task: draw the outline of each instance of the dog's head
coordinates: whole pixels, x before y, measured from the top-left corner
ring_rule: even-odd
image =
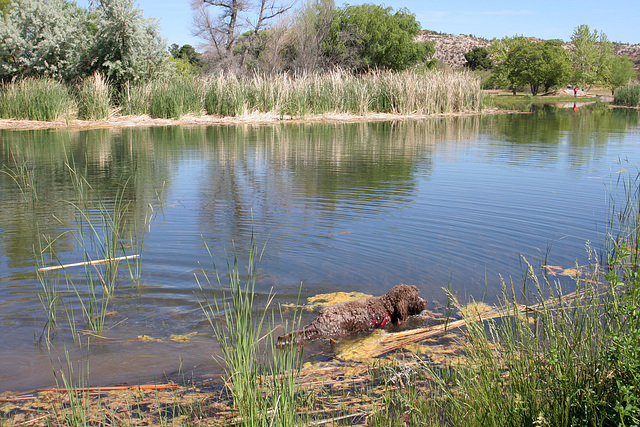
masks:
[[[427,300],[419,296],[419,289],[413,285],[400,284],[400,285],[395,286],[386,294],[391,309],[390,311],[393,323],[404,322],[409,316],[421,313],[426,307]]]

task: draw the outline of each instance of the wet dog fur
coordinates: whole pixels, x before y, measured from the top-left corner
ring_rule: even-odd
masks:
[[[293,343],[298,344],[320,338],[328,338],[335,339],[343,337],[359,332],[382,327],[389,323],[394,325],[401,324],[410,316],[421,313],[425,309],[427,300],[420,297],[418,288],[413,285],[401,284],[393,287],[386,295],[369,298],[365,300],[341,302],[324,308],[312,322],[300,330],[296,330],[278,338],[278,347]]]

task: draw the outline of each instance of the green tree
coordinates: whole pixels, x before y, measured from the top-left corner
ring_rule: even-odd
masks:
[[[537,95],[542,87],[546,92],[552,87],[563,85],[569,80],[571,73],[571,64],[568,54],[562,47],[562,42],[558,40],[534,41],[520,37],[507,40],[501,47],[503,50],[499,56],[502,60],[498,66],[497,72],[504,81],[508,82],[515,94],[515,88],[521,86],[529,86],[532,95]]]
[[[19,78],[45,76],[68,81],[80,75],[85,68],[83,62],[90,39],[87,11],[77,6],[75,2],[64,0],[16,0],[9,5],[0,22],[0,37],[3,41],[0,45],[0,79],[4,81]]]
[[[174,43],[168,49],[172,57],[170,62],[173,64],[177,73],[183,76],[193,76],[198,75],[200,71],[204,68],[204,64],[201,58],[201,54],[195,50],[193,46],[186,44],[181,47]]]
[[[172,57],[186,60],[191,63],[195,64],[199,61],[201,54],[197,52],[193,46],[186,44],[181,47],[174,43],[169,48],[169,53],[171,53]]]
[[[11,4],[11,0],[0,0],[0,16],[4,17],[10,9]]]
[[[633,80],[637,78],[637,74],[633,66],[633,61],[626,57],[615,56],[611,62],[611,76],[609,82],[609,86],[611,89],[613,94],[616,88],[624,86],[628,84]]]
[[[489,51],[484,47],[476,47],[464,54],[466,62],[464,66],[472,70],[488,70],[493,68],[493,62],[489,55]]]
[[[544,65],[540,74],[541,82],[546,93],[553,87],[565,86],[568,82],[571,76],[571,63],[569,53],[563,47],[563,42],[560,40],[548,40],[542,42]]]
[[[572,45],[571,52],[571,56],[573,64],[573,79],[574,83],[582,87],[590,87],[596,84],[607,84],[611,76],[611,65],[614,55],[612,45],[605,34],[596,30],[591,32],[589,26],[584,24],[575,28],[571,38]]]
[[[433,45],[427,42],[414,42],[415,37],[420,31],[420,25],[413,15],[407,9],[402,9],[394,13],[392,8],[369,4],[348,6],[338,9],[332,23],[331,32],[325,45],[325,54],[330,58],[330,62],[351,68],[362,69],[373,67],[380,67],[396,70],[403,70],[419,62],[427,60],[434,51]]]
[[[517,36],[510,37],[505,37],[501,39],[492,39],[489,51],[490,55],[493,57],[494,67],[493,75],[491,79],[494,87],[503,87],[511,89],[515,95],[518,87],[518,83],[510,73],[509,69],[505,63],[509,53],[513,48],[524,40],[524,36]]]
[[[167,70],[168,55],[165,42],[159,34],[159,27],[156,19],[145,19],[142,10],[134,7],[134,0],[101,0],[95,11],[97,18],[97,30],[92,52],[91,71],[98,71],[107,77],[118,88],[122,87],[125,82],[133,82],[152,78]]]
[[[284,54],[291,69],[312,71],[327,65],[328,59],[323,53],[329,45],[328,38],[330,37],[332,24],[336,14],[335,0],[308,0],[294,13],[290,42],[284,49]]]

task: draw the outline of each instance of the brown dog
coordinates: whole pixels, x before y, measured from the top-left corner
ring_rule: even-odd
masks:
[[[381,328],[389,323],[394,324],[402,323],[411,315],[419,314],[425,309],[427,300],[420,297],[418,287],[411,285],[401,284],[393,287],[385,296],[371,297],[366,300],[342,302],[324,308],[313,321],[302,329],[293,331],[284,336],[280,336],[277,343],[279,347],[292,343],[300,343],[320,338],[340,338],[358,332],[376,328]]]

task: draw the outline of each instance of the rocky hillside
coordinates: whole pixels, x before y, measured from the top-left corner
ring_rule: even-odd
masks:
[[[426,30],[416,39],[419,41],[435,41],[436,49],[435,58],[447,65],[453,68],[461,68],[466,62],[464,54],[476,47],[489,47],[491,42],[488,40],[465,35],[458,35],[440,34]]]
[[[441,34],[426,30],[418,37],[418,41],[430,40],[435,41],[436,47],[436,52],[435,57],[443,63],[453,68],[461,68],[465,63],[464,54],[476,47],[488,47],[492,44],[489,40],[466,35],[457,35]],[[613,43],[615,53],[621,56],[625,55],[634,61],[636,70],[640,70],[640,44],[633,45],[621,43]],[[567,43],[564,48],[569,48],[571,44]]]

